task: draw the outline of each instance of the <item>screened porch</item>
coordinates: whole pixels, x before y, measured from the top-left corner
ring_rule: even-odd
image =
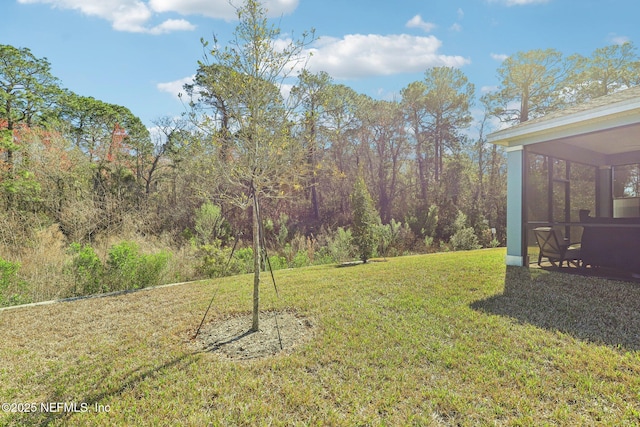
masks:
[[[588,259],[587,267],[621,269],[632,274],[640,273],[640,88],[634,88],[592,100],[588,103],[553,113],[489,135],[489,142],[506,146],[508,165],[507,214],[507,265],[527,265],[538,262],[538,246],[533,231],[537,227],[551,227],[568,242],[582,245],[583,253]]]

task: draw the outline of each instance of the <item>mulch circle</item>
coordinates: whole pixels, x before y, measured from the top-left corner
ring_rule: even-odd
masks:
[[[243,314],[224,319],[217,319],[203,325],[193,343],[199,350],[215,354],[225,359],[234,360],[241,360],[260,359],[270,357],[282,352],[289,352],[299,345],[311,339],[314,333],[315,325],[311,319],[291,311],[270,312],[260,312],[260,323],[259,331],[251,331],[252,313]]]

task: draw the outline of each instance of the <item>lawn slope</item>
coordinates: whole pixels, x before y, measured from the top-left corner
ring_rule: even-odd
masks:
[[[0,411],[0,425],[454,425],[554,425],[620,425],[640,422],[639,291],[634,284],[504,267],[504,250],[498,249],[395,258],[382,262],[343,268],[324,266],[275,272],[280,295],[278,299],[267,279],[263,283],[262,302],[264,309],[294,310],[314,320],[315,337],[290,352],[259,360],[234,362],[194,349],[188,339],[199,323],[212,295],[215,299],[208,321],[247,312],[251,306],[252,277],[243,276],[0,312],[0,401],[14,405]],[[42,403],[65,402],[61,410],[42,411]],[[37,407],[34,413],[24,413],[25,403]]]

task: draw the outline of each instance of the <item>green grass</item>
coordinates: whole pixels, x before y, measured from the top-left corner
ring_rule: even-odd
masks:
[[[384,262],[344,268],[325,266],[275,272],[281,297],[276,298],[266,279],[261,299],[265,309],[293,309],[312,318],[318,329],[313,338],[287,354],[246,362],[225,361],[212,354],[194,351],[187,341],[215,292],[211,319],[250,310],[252,277],[242,276],[124,294],[0,312],[0,401],[7,403],[52,402],[85,403],[89,411],[23,414],[0,412],[0,425],[506,425],[633,425],[640,422],[640,294],[639,285],[542,271],[503,267],[504,249],[394,258]],[[95,405],[109,406],[109,412],[95,413]]]

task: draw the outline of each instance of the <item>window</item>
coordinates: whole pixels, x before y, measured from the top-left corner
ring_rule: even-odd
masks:
[[[631,165],[615,166],[613,169],[613,193],[614,198],[629,198],[640,197],[640,164],[633,164]]]
[[[538,226],[543,225],[564,224],[557,229],[566,238],[573,242],[580,241],[583,227],[570,225],[570,223],[580,221],[579,210],[589,210],[592,216],[596,214],[596,182],[597,170],[595,166],[577,163],[529,152],[527,156],[526,207],[528,225],[527,230],[527,245],[529,254],[535,254],[538,249],[532,230]]]
[[[526,187],[527,203],[527,213],[529,221],[549,221],[549,167],[548,158],[545,156],[529,153],[527,157],[528,161],[527,188]]]

